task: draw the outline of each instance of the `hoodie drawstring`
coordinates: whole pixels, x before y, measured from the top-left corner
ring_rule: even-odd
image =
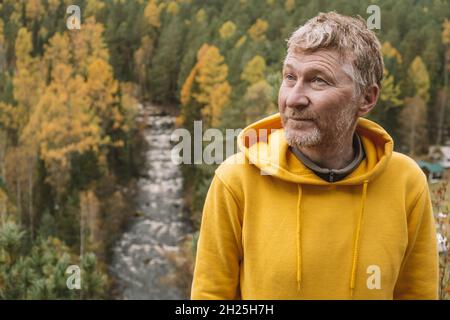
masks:
[[[301,220],[301,213],[300,206],[302,194],[302,190],[300,182],[298,185],[298,192],[297,213],[297,232],[296,236],[297,250],[297,290],[300,290],[301,286],[302,266],[302,261],[301,240],[301,229],[302,225]]]
[[[353,257],[351,274],[350,285],[351,297],[353,297],[355,287],[355,283],[357,267],[359,254],[360,244],[360,234],[363,220],[363,216],[365,208],[365,203],[366,199],[367,191],[368,180],[364,180],[362,195],[361,202],[361,206],[358,219],[357,228],[355,234],[354,242]]]
[[[361,200],[361,205],[358,217],[358,220],[354,240],[353,254],[351,275],[350,282],[350,286],[351,296],[353,297],[355,285],[356,274],[358,262],[359,253],[360,245],[360,236],[365,208],[365,205],[367,193],[367,188],[369,180],[364,180],[362,193]],[[301,238],[302,234],[301,232],[302,226],[300,204],[301,204],[302,190],[301,183],[297,183],[298,189],[297,214],[297,231],[296,235],[297,253],[297,288],[298,292],[301,288],[302,276],[302,257]]]

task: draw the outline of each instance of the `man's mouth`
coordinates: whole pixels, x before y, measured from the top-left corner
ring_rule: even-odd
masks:
[[[313,119],[309,118],[288,118],[295,121],[313,121]]]

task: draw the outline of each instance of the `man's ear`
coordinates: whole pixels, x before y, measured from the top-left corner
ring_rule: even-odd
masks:
[[[380,93],[380,89],[378,85],[377,84],[373,84],[373,85],[365,90],[360,99],[360,104],[358,110],[358,117],[361,117],[369,113],[375,106],[377,102]]]

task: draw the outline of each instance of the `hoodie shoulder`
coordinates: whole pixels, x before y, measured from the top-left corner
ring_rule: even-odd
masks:
[[[230,189],[240,198],[239,195],[242,195],[243,186],[247,181],[251,181],[256,178],[255,175],[259,175],[259,169],[255,165],[251,164],[242,152],[239,152],[227,158],[215,171],[215,175]]]
[[[219,166],[215,171],[215,173],[220,178],[226,182],[236,178],[243,175],[245,171],[257,170],[257,168],[249,163],[249,161],[246,157],[243,152],[239,152],[230,156],[222,162]]]
[[[414,159],[402,153],[393,151],[390,163],[391,168],[399,177],[403,177],[407,180],[408,184],[419,186],[422,188],[427,184],[427,179],[425,174]]]

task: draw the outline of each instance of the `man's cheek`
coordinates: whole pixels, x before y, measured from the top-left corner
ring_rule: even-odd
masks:
[[[279,97],[278,100],[278,107],[281,115],[283,115],[284,112],[286,108],[285,101],[282,97]]]
[[[285,88],[281,84],[278,94],[278,103],[279,111],[281,112],[285,110],[286,106],[286,101],[287,93]]]

